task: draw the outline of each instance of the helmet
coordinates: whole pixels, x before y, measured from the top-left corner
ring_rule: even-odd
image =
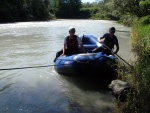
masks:
[[[75,28],[71,28],[70,27],[69,32],[75,32]]]
[[[110,31],[114,33],[115,33],[115,29],[116,31],[115,27],[111,27],[110,29],[109,27],[109,31]]]

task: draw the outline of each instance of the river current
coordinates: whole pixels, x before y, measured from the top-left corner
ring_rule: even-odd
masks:
[[[92,82],[88,83],[84,83],[80,80],[75,80],[72,78],[60,75],[56,73],[53,66],[50,67],[29,69],[15,70],[0,71],[0,113],[111,113],[115,106],[114,98],[110,91],[103,91],[94,86]],[[117,29],[116,33],[115,33],[118,38],[120,46],[120,50],[118,54],[127,61],[130,61],[132,58],[130,36],[130,28],[121,25],[114,21],[98,20],[65,20],[61,19],[59,20],[55,20],[43,22],[22,22],[16,23],[0,24],[0,65],[0,69],[27,67],[30,66],[48,65],[53,64],[53,60],[57,51],[61,49],[63,45],[63,40],[66,35],[68,35],[68,29],[71,27],[76,27],[76,35],[91,34],[97,37],[97,38],[103,36],[104,33],[108,32],[108,29],[113,26]]]

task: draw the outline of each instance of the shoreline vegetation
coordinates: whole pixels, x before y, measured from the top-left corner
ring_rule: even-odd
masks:
[[[0,15],[1,13],[0,23],[17,22],[40,21],[44,21],[62,18],[67,19],[94,19],[113,20],[117,21],[123,25],[132,27],[131,33],[132,45],[132,51],[134,52],[136,59],[132,64],[134,69],[128,68],[129,73],[118,73],[121,80],[128,82],[133,86],[135,90],[127,94],[127,99],[125,103],[118,102],[118,109],[123,113],[149,113],[150,109],[150,100],[149,102],[150,94],[150,59],[149,61],[150,55],[150,0],[99,0],[93,3],[82,3],[81,0],[73,0],[75,1],[69,0],[14,0],[16,1],[8,0],[4,0],[0,2]]]
[[[122,80],[126,81],[131,84],[131,85],[134,89],[133,91],[129,91],[127,94],[127,98],[126,102],[122,104],[122,103],[119,102],[118,105],[119,106],[121,107],[121,111],[124,113],[149,113],[150,107],[150,100],[149,102],[150,94],[150,87],[149,89],[150,83],[150,43],[150,16],[146,16],[134,21],[131,32],[132,46],[132,50],[134,53],[137,61],[133,62],[133,69],[129,68],[130,74],[124,75],[123,74],[119,76],[124,76],[121,78],[125,78]]]
[[[132,87],[128,92],[126,92],[127,97],[125,102],[123,102],[117,101],[117,106],[115,112],[116,113],[121,113],[119,112],[126,113],[149,113],[150,107],[150,100],[149,102],[150,94],[150,87],[149,89],[150,83],[150,41],[150,16],[144,16],[134,21],[132,26],[131,33],[132,46],[132,50],[136,59],[134,62],[129,62],[131,63],[133,67],[125,67],[125,68],[120,66],[119,68],[120,72],[118,72],[118,79],[129,83]]]

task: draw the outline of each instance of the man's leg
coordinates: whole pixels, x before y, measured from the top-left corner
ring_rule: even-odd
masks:
[[[56,53],[56,58],[55,56],[54,63],[58,57],[63,53],[63,49],[61,50]]]

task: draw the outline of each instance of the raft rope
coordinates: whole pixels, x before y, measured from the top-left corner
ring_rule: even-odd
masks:
[[[0,71],[11,70],[23,69],[36,68],[47,67],[56,66],[54,65],[47,65],[43,66],[36,66],[30,67],[32,66],[28,67],[24,67],[14,68],[10,68],[0,69]]]
[[[66,60],[69,61],[74,61],[80,63],[87,64],[91,61],[81,62],[83,61],[73,60]],[[63,59],[57,59],[60,60],[65,60]]]
[[[58,65],[52,64],[48,65],[35,66],[31,67],[33,66],[26,67],[12,68],[6,68],[0,69],[0,71],[11,70],[15,70],[24,69],[37,68],[50,67],[55,66],[66,65],[70,65],[68,64],[60,64]],[[82,62],[83,61],[71,60],[66,60],[69,61],[73,61],[84,64],[89,64],[90,61]],[[63,59],[57,59],[60,60],[65,60]],[[98,57],[99,58],[102,56]]]
[[[50,67],[55,66],[66,65],[70,65],[68,64],[60,64],[58,65],[52,64],[48,65],[46,65],[36,66],[30,67],[32,66],[27,67],[13,68],[8,68],[0,69],[0,71],[11,70],[15,70],[24,69],[37,68]],[[90,64],[91,61],[89,60],[85,62],[81,61],[73,60],[66,60],[68,61],[74,61],[78,63],[86,64]],[[94,60],[100,59],[98,58],[102,57],[104,56],[102,56],[98,57]],[[59,60],[64,60],[66,59],[56,59]],[[61,62],[62,61],[60,61],[60,62]]]
[[[70,65],[68,64],[60,64],[58,65],[52,64],[48,65],[35,66],[31,67],[33,66],[26,67],[12,68],[6,68],[0,69],[0,71],[11,70],[15,70],[24,69],[37,68],[50,67],[55,66],[66,65]],[[88,64],[89,62],[90,61],[84,62],[83,62],[75,60],[66,60],[69,61],[75,61],[75,62]],[[58,60],[62,60],[64,59],[60,59]]]
[[[52,64],[50,65],[45,65],[41,66],[43,65],[39,66],[35,66],[31,67],[32,66],[27,67],[23,67],[15,68],[10,68],[0,69],[0,71],[11,70],[24,69],[37,68],[49,67],[53,66],[66,65],[70,65],[68,64],[61,64],[57,65],[53,64],[55,65]]]
[[[74,61],[79,63],[88,64],[90,64],[88,63],[92,61],[89,60],[85,62],[76,60],[66,60],[69,61]],[[102,56],[100,56],[95,59],[93,60],[96,60],[100,58],[100,57],[104,57]],[[60,60],[65,60],[63,59],[57,59]]]

